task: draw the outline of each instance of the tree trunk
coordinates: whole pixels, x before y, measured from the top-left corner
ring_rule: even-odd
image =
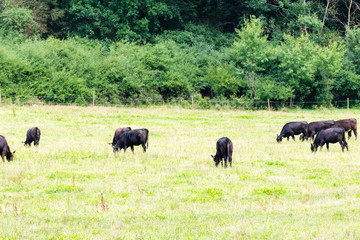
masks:
[[[350,0],[350,4],[348,8],[348,19],[347,26],[350,27],[351,13],[351,9],[353,1],[354,0]]]
[[[327,0],[327,3],[323,19],[322,24],[322,25],[321,29],[319,33],[319,34],[321,38],[323,28],[327,17],[327,14],[329,7],[330,0]]]
[[[303,13],[304,17],[305,19],[306,14],[306,10],[305,6],[306,4],[306,0],[303,1],[304,7],[304,15]],[[306,24],[304,27],[304,31],[306,35],[308,34]]]

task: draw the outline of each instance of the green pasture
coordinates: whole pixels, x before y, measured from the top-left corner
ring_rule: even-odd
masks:
[[[353,138],[348,141],[349,151],[342,152],[339,144],[331,144],[329,153],[325,148],[316,153],[310,153],[310,142],[287,141],[278,144],[275,140],[285,122],[300,120],[310,121],[356,117],[360,115],[360,110],[297,110],[276,112],[260,111],[249,111],[187,110],[169,107],[134,108],[38,106],[1,106],[0,134],[5,136],[12,150],[16,150],[14,161],[0,164],[0,239],[360,239],[360,143]],[[108,144],[112,139],[115,129],[124,126],[150,129],[149,150],[143,154],[141,146],[135,148],[134,154],[129,150],[115,155]],[[215,142],[222,136],[230,137],[234,143],[233,168],[215,167],[210,155],[215,153]],[[25,140],[26,130],[37,125],[42,133],[39,147],[24,147],[21,142]]]

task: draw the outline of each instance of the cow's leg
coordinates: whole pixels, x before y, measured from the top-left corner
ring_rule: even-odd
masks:
[[[327,150],[329,151],[329,142],[327,142],[326,145]]]
[[[231,168],[232,166],[232,156],[230,155],[229,158],[229,162]]]
[[[146,147],[145,143],[142,144],[143,150],[143,152],[146,152]]]
[[[131,149],[134,154],[134,146],[131,146]]]
[[[351,130],[349,130],[348,133],[348,139],[352,138],[351,137]]]
[[[291,135],[292,138],[295,142],[295,136],[293,135]]]
[[[4,162],[5,162],[4,158],[6,153],[6,149],[4,148],[1,154],[2,160]]]
[[[345,146],[343,141],[341,140],[339,140],[339,143],[342,149],[342,152],[344,152],[344,150]]]
[[[355,129],[357,128],[353,129],[355,137],[355,140],[357,140],[357,129]]]
[[[315,133],[311,133],[311,140],[314,141],[314,139]]]
[[[224,163],[226,169],[227,167],[227,160],[228,156],[226,156],[224,157],[224,161],[225,165]]]

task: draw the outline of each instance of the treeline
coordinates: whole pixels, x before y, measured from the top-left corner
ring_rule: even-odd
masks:
[[[281,40],[285,33],[300,36],[302,32],[306,34],[311,34],[313,39],[323,42],[331,35],[344,35],[347,27],[359,26],[360,20],[360,4],[354,0],[248,0],[244,1],[224,0],[115,0],[37,0],[33,1],[23,0],[0,0],[0,23],[2,27],[15,29],[29,36],[40,36],[44,38],[51,36],[58,38],[66,38],[70,36],[86,37],[90,39],[119,41],[120,40],[147,42],[155,41],[156,35],[168,30],[184,30],[189,23],[200,25],[206,25],[219,30],[224,33],[228,32],[232,33],[243,25],[245,20],[252,16],[261,19],[264,25],[265,32],[271,39]]]
[[[205,107],[213,100],[232,103],[234,107],[256,108],[258,102],[270,100],[275,101],[281,106],[289,102],[302,102],[329,105],[334,101],[360,98],[360,30],[350,26],[357,23],[357,11],[348,7],[350,15],[341,16],[333,12],[335,6],[329,5],[327,15],[320,21],[318,16],[312,13],[313,9],[304,9],[304,5],[326,10],[322,2],[292,1],[237,1],[246,3],[232,4],[228,1],[188,1],[132,1],[115,1],[83,1],[37,1],[19,2],[0,1],[0,86],[3,96],[13,101],[20,96],[36,96],[45,103],[65,103],[90,104],[95,91],[98,103],[106,104],[168,102],[174,101],[188,103],[192,96]],[[272,20],[268,15],[274,11],[290,20],[296,6],[297,18],[304,17],[309,24],[318,19],[318,28],[305,24],[298,19],[292,23],[281,18]],[[248,5],[242,11],[249,10],[250,4],[259,17],[234,15],[239,4]],[[112,22],[116,29],[106,29],[105,20]],[[144,29],[137,27],[142,24],[136,21],[141,18],[144,23]],[[128,28],[120,28],[120,23],[128,24]],[[99,18],[99,22],[89,20],[88,18]],[[219,17],[214,13],[227,12]],[[44,4],[41,8],[30,4]],[[119,20],[124,13],[127,20]],[[78,18],[81,12],[85,20]],[[102,29],[95,30],[95,25]],[[118,18],[112,17],[113,12]],[[231,18],[234,24],[229,24]],[[69,15],[71,11],[76,15]]]

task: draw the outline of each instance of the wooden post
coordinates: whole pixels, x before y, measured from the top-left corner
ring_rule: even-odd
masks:
[[[347,109],[349,112],[349,98],[347,98]]]
[[[290,98],[290,108],[292,108],[292,98]]]
[[[93,106],[95,106],[95,91],[93,91]]]
[[[192,110],[194,107],[194,100],[192,95],[191,99],[192,97]]]
[[[1,89],[0,91],[0,107],[1,105]]]
[[[268,103],[268,111],[270,111],[270,103],[269,99],[267,99]]]

